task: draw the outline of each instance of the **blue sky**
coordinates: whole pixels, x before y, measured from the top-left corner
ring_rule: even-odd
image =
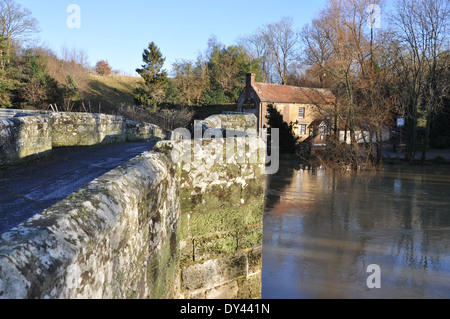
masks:
[[[299,28],[312,20],[325,5],[326,0],[281,0],[275,1],[257,0],[224,0],[220,1],[210,0],[182,1],[176,0],[158,1],[130,0],[126,1],[110,0],[15,0],[28,9],[39,22],[41,31],[39,35],[39,39],[58,54],[62,45],[85,50],[89,57],[89,64],[94,65],[98,60],[107,59],[113,68],[128,73],[133,73],[136,68],[140,67],[142,51],[152,40],[158,45],[166,59],[165,68],[170,71],[173,61],[184,59],[193,60],[206,49],[208,39],[214,34],[220,42],[229,45],[235,44],[240,36],[251,34],[264,24],[276,22],[286,15],[293,18],[295,27]],[[66,22],[71,13],[67,13],[66,9],[71,3],[80,7],[81,28],[69,28]]]

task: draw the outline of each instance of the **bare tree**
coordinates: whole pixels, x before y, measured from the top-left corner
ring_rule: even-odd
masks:
[[[346,1],[330,0],[326,7],[310,25],[306,25],[302,31],[302,41],[304,45],[303,60],[310,69],[310,73],[318,77],[320,83],[329,85],[337,97],[338,101],[334,116],[345,128],[344,138],[350,133],[350,149],[346,151],[345,156],[350,159],[354,165],[358,159],[357,153],[361,151],[357,146],[356,132],[370,131],[368,136],[362,136],[367,150],[366,160],[372,159],[373,149],[377,149],[377,162],[381,161],[381,130],[391,114],[389,110],[391,103],[386,88],[387,72],[379,67],[383,52],[382,44],[385,40],[382,32],[376,32],[367,25],[371,12],[367,10],[372,4],[381,5],[380,1],[368,0],[350,0]],[[377,137],[376,143],[372,144],[374,133]]]
[[[304,61],[305,65],[310,66],[311,73],[316,75],[319,80],[320,85],[323,86],[327,75],[326,68],[326,64],[329,60],[333,52],[332,45],[330,42],[330,37],[326,36],[331,32],[327,29],[331,27],[327,22],[326,19],[315,18],[311,24],[306,24],[302,30],[301,37],[305,47],[302,60]]]
[[[293,18],[285,17],[278,22],[265,25],[249,36],[241,37],[238,42],[252,58],[258,60],[262,71],[262,76],[265,82],[287,84],[289,75],[295,73],[300,41],[300,36],[298,31],[293,28]]]
[[[88,60],[89,60],[87,51],[85,49],[81,49],[74,46],[70,47],[65,44],[63,45],[62,45],[60,50],[61,52],[61,56],[62,60],[70,64],[75,64],[80,66],[83,68],[88,68],[89,64]]]
[[[201,98],[203,92],[206,88],[208,79],[206,69],[199,58],[196,63],[184,60],[180,61],[176,61],[173,65],[173,81],[177,89],[180,93],[180,102],[185,105],[189,105],[198,104]]]
[[[367,18],[365,11],[370,2],[366,0],[354,0],[346,2],[331,0],[311,26],[304,29],[303,40],[306,45],[305,60],[310,64],[318,69],[319,74],[330,77],[334,85],[333,89],[337,94],[344,109],[341,118],[349,129],[352,143],[355,144],[355,121],[357,109],[356,93],[357,89],[357,78],[365,73],[370,50],[368,44],[367,36],[364,29]]]
[[[281,81],[281,84],[286,84],[286,81],[290,66],[297,56],[299,40],[299,34],[293,27],[293,22],[292,18],[285,17],[276,23],[266,25],[262,30],[262,36],[270,52],[269,56],[274,57],[274,64]]]
[[[66,85],[68,75],[70,75],[77,84],[77,85],[82,96],[87,92],[89,85],[87,55],[84,50],[74,48],[70,49],[66,46],[61,47],[61,59],[55,53],[50,50],[45,50],[41,52],[47,57],[48,74],[57,81],[60,86]]]
[[[7,40],[9,45],[14,41],[19,42],[24,42],[29,40],[35,34],[39,32],[38,23],[36,19],[32,17],[31,11],[12,0],[0,0],[0,35]]]
[[[403,91],[404,92],[402,110],[408,120],[410,142],[408,143],[407,158],[411,161],[415,159],[417,134],[416,129],[418,124],[419,108],[423,109],[426,119],[424,144],[422,154],[422,163],[425,159],[428,143],[432,114],[441,108],[443,99],[448,94],[448,79],[444,80],[447,85],[440,85],[440,76],[448,65],[449,39],[448,35],[450,12],[450,6],[448,0],[398,0],[396,4],[397,10],[392,19],[393,23],[396,28],[396,37],[398,41],[398,62],[402,71]]]
[[[274,82],[273,69],[274,71],[274,57],[270,49],[265,40],[262,29],[248,36],[242,37],[239,39],[238,44],[248,53],[250,57],[258,61],[260,65],[262,73],[261,75],[264,82],[269,83]]]
[[[45,88],[44,88],[39,80],[35,78],[32,78],[29,82],[22,87],[21,90],[22,97],[26,100],[28,104],[36,108],[38,108],[46,98],[46,93]]]

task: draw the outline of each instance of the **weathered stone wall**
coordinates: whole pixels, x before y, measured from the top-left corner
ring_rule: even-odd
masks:
[[[0,237],[0,298],[261,298],[262,222],[264,187],[264,144],[255,136],[247,138],[187,140],[159,142],[154,149],[107,173],[65,199]]]
[[[4,165],[13,163],[17,163],[28,157],[33,157],[45,155],[52,150],[52,131],[51,118],[48,116],[26,116],[24,117],[18,117],[0,120],[0,165]]]
[[[42,155],[47,155],[54,147],[87,146],[102,144],[129,142],[141,142],[145,141],[152,142],[173,138],[172,133],[163,130],[157,126],[149,123],[142,123],[127,121],[122,117],[102,114],[80,113],[49,113],[48,114],[36,115],[23,114],[19,117],[0,119],[0,165],[14,164]]]
[[[48,115],[52,113],[51,111],[37,110],[33,110],[13,109],[6,109],[0,108],[0,119],[7,118],[11,118],[22,115],[22,114],[31,115],[45,114]]]
[[[180,191],[181,211],[181,295],[186,298],[225,298],[260,298],[261,287],[262,247],[262,220],[264,197],[264,155],[260,156],[259,151],[265,147],[259,138],[205,139],[193,142],[184,142],[184,151],[179,153],[189,154],[185,147],[192,149],[192,160],[182,162]]]
[[[256,131],[257,125],[257,121],[256,117],[252,114],[216,114],[218,115],[213,115],[201,121],[206,124],[211,128],[218,128],[229,129],[237,131]]]
[[[128,120],[126,123],[126,137],[127,141],[134,142],[140,142],[144,141],[153,142],[159,141],[166,138],[166,135],[162,129],[156,125],[149,123],[142,123]]]
[[[179,202],[176,197],[179,186],[176,167],[170,161],[164,153],[143,153],[126,164],[111,171],[52,207],[28,220],[19,227],[2,235],[0,242],[0,298],[168,298],[175,297],[174,291],[178,266]]]
[[[99,144],[117,143],[126,141],[126,125],[123,117],[102,114],[80,113],[54,113],[52,116],[52,127],[53,131],[52,138],[53,147],[76,146],[89,146]]]

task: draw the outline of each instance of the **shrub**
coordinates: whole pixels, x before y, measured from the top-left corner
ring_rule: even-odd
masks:
[[[119,114],[130,120],[138,122],[145,122],[157,125],[163,129],[172,130],[179,128],[189,128],[192,123],[194,111],[189,108],[183,107],[176,108],[172,109],[166,109],[154,110],[147,108],[141,107],[123,106],[120,110]]]
[[[96,63],[95,69],[98,74],[102,76],[108,76],[112,74],[112,69],[108,62],[103,60],[101,60]]]

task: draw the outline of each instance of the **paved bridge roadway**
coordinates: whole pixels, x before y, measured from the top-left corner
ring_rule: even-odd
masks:
[[[43,159],[9,168],[0,168],[0,234],[18,225],[22,222],[58,202],[103,174],[133,158],[141,153],[152,149],[155,143],[125,143],[85,147],[53,149],[51,155]]]

